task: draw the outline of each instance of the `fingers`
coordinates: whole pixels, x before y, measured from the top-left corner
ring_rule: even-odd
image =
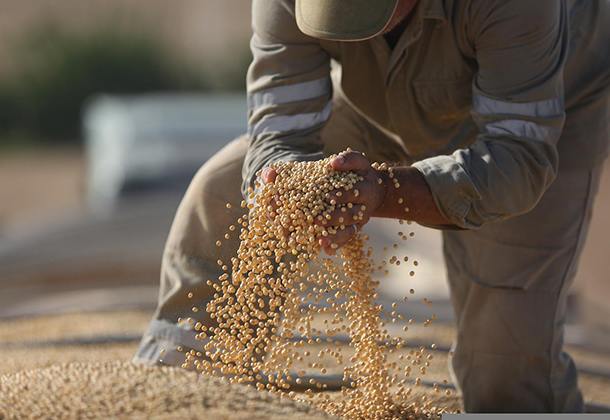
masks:
[[[320,215],[314,220],[315,224],[322,226],[334,226],[339,227],[342,225],[346,226],[361,223],[364,219],[368,219],[366,211],[368,207],[358,204],[349,206],[351,203],[331,212],[325,216]]]
[[[269,202],[270,208],[268,209],[267,216],[268,220],[272,222],[275,225],[277,225],[275,221],[277,214],[276,212],[279,207],[278,203],[279,197],[278,195],[274,195],[273,199]],[[277,176],[275,169],[268,167],[262,169],[261,178],[264,184],[266,184],[274,182]],[[286,237],[286,231],[285,234]]]
[[[366,170],[370,168],[370,164],[367,158],[359,152],[350,151],[340,153],[337,157],[333,158],[330,163],[333,169],[339,171],[350,171],[357,172]]]
[[[353,188],[347,191],[343,190],[337,190],[333,191],[329,194],[330,196],[326,201],[330,203],[332,199],[337,204],[344,204],[351,203],[355,204],[360,203],[369,203],[375,198],[375,186],[370,182],[366,181],[362,181],[355,184]]]
[[[357,233],[360,228],[356,225],[350,225],[352,226],[347,226],[343,229],[337,229],[335,233],[319,239],[319,243],[326,253],[326,254],[331,255],[340,247],[351,240]]]
[[[261,178],[264,184],[271,183],[269,182],[274,182],[277,176],[275,169],[268,167],[266,167],[262,169]]]
[[[270,202],[270,204],[275,214],[275,212],[279,208],[279,204],[278,203],[280,198],[278,194],[275,194]]]
[[[268,167],[264,167],[261,173],[261,178],[264,184],[266,184],[274,182],[277,176],[275,169]],[[271,222],[275,224],[276,212],[279,207],[278,203],[279,197],[278,195],[274,195],[273,199],[270,201],[270,205],[271,209],[267,213],[267,217]]]
[[[336,250],[352,239],[363,225],[367,223],[370,217],[365,205],[352,205],[351,202],[348,206],[344,206],[330,213],[325,217],[320,216],[316,218],[315,223],[324,226],[328,226],[327,231],[328,235],[319,239],[319,243],[326,254],[330,255],[334,254]]]

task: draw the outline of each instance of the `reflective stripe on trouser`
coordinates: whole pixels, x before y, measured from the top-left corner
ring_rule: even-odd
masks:
[[[454,378],[462,390],[466,412],[579,412],[583,411],[583,400],[577,385],[577,373],[571,358],[562,349],[568,289],[575,275],[591,217],[592,206],[598,187],[602,167],[589,171],[560,173],[532,212],[497,223],[491,223],[475,231],[444,232],[444,251],[458,327],[458,334],[450,364]]]
[[[161,281],[158,307],[133,361],[137,363],[152,365],[180,365],[185,361],[184,351],[202,351],[203,344],[194,340],[194,327],[198,322],[208,327],[215,325],[205,311],[205,307],[216,291],[206,284],[208,280],[216,280],[223,272],[220,260],[229,267],[238,247],[237,234],[233,234],[229,240],[224,239],[224,234],[231,233],[228,229],[244,213],[239,204],[242,199],[240,191],[242,167],[247,149],[247,138],[244,136],[230,143],[203,165],[193,179],[177,211],[164,252],[161,271]],[[351,147],[355,150],[366,152],[370,160],[387,161],[406,161],[407,157],[401,147],[365,121],[346,103],[340,98],[335,98],[332,115],[322,134],[326,148],[325,153],[332,154]],[[222,240],[222,248],[215,245],[218,240]],[[233,204],[231,209],[226,208],[227,203]],[[193,294],[193,298],[188,298],[189,293]]]

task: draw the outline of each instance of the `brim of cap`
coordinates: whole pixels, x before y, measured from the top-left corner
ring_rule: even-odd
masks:
[[[295,8],[297,25],[302,32],[312,37],[324,39],[346,41],[355,41],[369,39],[381,33],[391,20],[399,0],[296,0]]]

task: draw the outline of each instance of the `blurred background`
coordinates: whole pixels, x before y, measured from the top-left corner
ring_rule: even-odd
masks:
[[[73,0],[36,0],[30,1],[0,0],[0,231],[0,316],[29,314],[28,302],[37,300],[44,289],[44,311],[69,308],[59,298],[76,290],[152,285],[157,282],[160,253],[178,202],[195,171],[229,140],[246,131],[245,72],[251,59],[249,45],[250,29],[250,2],[238,1],[186,0],[178,3],[161,0],[111,0],[84,2]]]
[[[248,45],[250,34],[250,2],[242,0],[127,0],[27,0],[0,0],[0,334],[1,374],[66,361],[100,358],[100,349],[107,349],[106,356],[130,359],[156,305],[161,254],[178,203],[195,171],[226,143],[246,130],[245,73],[251,57]],[[606,171],[594,212],[591,231],[571,297],[566,340],[576,354],[583,377],[610,378],[610,283],[607,264],[610,246],[610,226],[603,217],[610,212],[610,171]],[[416,227],[416,237],[403,250],[421,263],[417,276],[406,283],[406,273],[397,269],[381,284],[383,300],[414,287],[421,296],[434,300],[439,321],[451,325],[452,317],[438,232]],[[386,221],[373,223],[373,245],[380,248],[395,240],[396,225]],[[431,315],[414,305],[403,310],[411,317],[424,320]]]

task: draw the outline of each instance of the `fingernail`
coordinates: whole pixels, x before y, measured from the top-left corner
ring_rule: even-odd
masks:
[[[345,164],[345,159],[343,156],[339,156],[333,159],[341,165]]]

